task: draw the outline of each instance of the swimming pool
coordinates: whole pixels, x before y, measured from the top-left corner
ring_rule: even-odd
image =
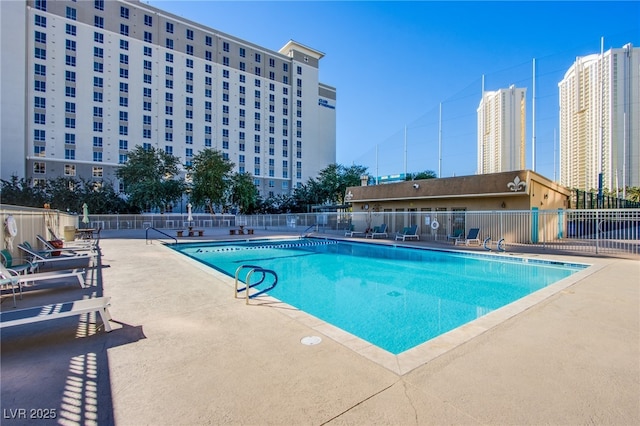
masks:
[[[278,277],[278,285],[267,293],[273,297],[338,327],[393,354],[399,354],[584,269],[586,265],[460,252],[449,252],[365,243],[308,238],[288,240],[184,244],[174,246],[177,251],[233,277],[240,265],[254,265],[275,271]],[[250,269],[245,269],[241,275],[242,280]],[[269,279],[263,285],[270,285]]]

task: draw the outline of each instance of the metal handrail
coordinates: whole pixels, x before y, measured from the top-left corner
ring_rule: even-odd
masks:
[[[274,288],[278,282],[278,277],[275,271],[258,266],[252,265],[242,265],[236,269],[235,278],[235,287],[234,298],[238,298],[238,293],[245,291],[246,304],[249,305],[249,299],[254,298]],[[267,273],[273,275],[274,281],[270,287],[259,291],[253,294],[250,294],[249,289],[255,287],[264,282]],[[238,289],[239,275],[242,270],[247,268],[252,268],[247,274],[245,280],[245,287]],[[251,277],[254,272],[258,272],[262,273],[262,278],[257,282],[249,285]]]
[[[300,238],[304,238],[304,237],[308,236],[307,232],[312,229],[318,226],[316,225],[318,224],[313,224],[315,225],[312,225],[307,228],[300,234]]]
[[[149,244],[149,238],[148,234],[150,229],[155,230],[155,231],[168,237],[169,238],[173,239],[175,241],[174,244],[178,244],[178,242],[177,238],[165,233],[166,232],[161,231],[154,227],[147,227],[145,231],[145,235],[146,243]]]

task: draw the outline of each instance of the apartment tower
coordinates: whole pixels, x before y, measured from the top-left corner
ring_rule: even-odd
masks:
[[[616,48],[600,53],[577,58],[558,85],[560,113],[559,122],[560,171],[560,183],[565,186],[589,191],[600,188],[599,180],[602,175],[602,188],[613,190],[627,186],[640,186],[640,49],[634,48],[629,43],[621,48]]]
[[[484,92],[477,111],[478,123],[477,174],[495,173],[525,169],[526,93],[526,89],[512,86],[507,89],[500,89],[496,91],[488,91]]]
[[[98,183],[109,180],[118,188],[115,170],[127,161],[129,151],[136,146],[156,147],[178,157],[187,166],[199,151],[208,148],[216,149],[235,164],[235,171],[251,173],[262,196],[288,193],[336,160],[336,89],[319,81],[319,65],[324,53],[290,40],[280,51],[273,51],[134,0],[49,1],[45,0],[0,1],[2,63],[0,134],[1,178],[24,177],[36,184],[61,176],[90,179]]]

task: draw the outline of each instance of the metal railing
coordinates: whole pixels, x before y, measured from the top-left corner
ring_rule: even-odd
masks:
[[[369,211],[258,215],[226,215],[192,214],[194,225],[203,228],[229,228],[242,224],[248,228],[283,232],[300,235],[303,230],[314,227],[316,233],[343,237],[347,229],[362,232],[385,223],[390,240],[395,238],[395,234],[402,231],[404,227],[417,225],[420,241],[446,242],[448,237],[460,232],[467,233],[470,228],[480,228],[479,238],[483,240],[489,237],[495,242],[503,238],[505,246],[527,246],[593,254],[640,255],[640,209],[603,209],[541,210],[534,209],[519,211],[504,210],[492,211],[437,210],[425,211]],[[78,226],[78,217],[55,211],[40,209],[15,208],[11,206],[0,206],[3,221],[10,214],[15,216],[18,227],[18,241],[34,241],[37,234],[47,235],[47,226],[53,224],[54,231],[61,233],[66,226]],[[94,228],[100,227],[105,231],[123,229],[185,229],[188,216],[179,214],[105,215],[90,215],[90,226]],[[4,225],[1,232],[4,241],[6,231]]]

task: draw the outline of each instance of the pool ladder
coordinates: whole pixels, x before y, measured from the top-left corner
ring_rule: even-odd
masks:
[[[234,297],[239,298],[238,293],[245,292],[246,305],[249,305],[249,300],[258,296],[274,288],[278,282],[278,277],[275,271],[258,266],[252,265],[242,265],[236,269],[235,276],[235,288]],[[270,287],[256,292],[250,295],[250,289],[259,285],[265,281],[267,275],[273,276],[273,282]],[[244,269],[250,269],[246,276],[245,280],[244,287],[239,288],[239,278],[240,272]],[[253,273],[261,273],[262,275],[261,279],[256,283],[250,284]]]

